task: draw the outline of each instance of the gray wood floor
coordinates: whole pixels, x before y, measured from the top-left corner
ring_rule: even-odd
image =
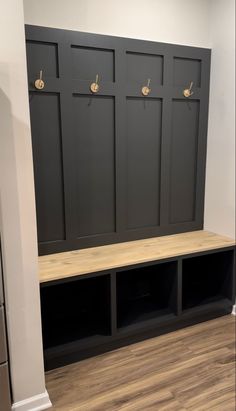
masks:
[[[186,410],[203,411],[235,411],[235,317],[230,315],[187,328],[139,343],[99,356],[88,359],[72,365],[48,372],[46,376],[47,387],[53,406],[54,411],[147,411],[182,411]]]

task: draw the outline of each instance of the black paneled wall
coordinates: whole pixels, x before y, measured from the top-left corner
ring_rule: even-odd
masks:
[[[26,25],[27,55],[37,212],[39,252],[44,254],[148,237],[201,229],[203,222],[204,189],[210,62],[210,50],[196,48],[91,34]],[[41,69],[45,86],[41,91],[35,88],[34,83]],[[95,94],[90,91],[90,85],[94,81],[98,74],[99,91]],[[183,96],[183,90],[188,87],[193,81],[192,96],[188,98]],[[149,82],[151,90],[148,96],[143,96],[141,88]]]

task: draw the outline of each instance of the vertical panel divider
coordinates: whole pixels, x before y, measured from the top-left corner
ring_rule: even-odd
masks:
[[[73,197],[74,195],[74,178],[75,178],[73,157],[74,153],[73,146],[73,119],[71,107],[72,107],[72,94],[71,67],[70,62],[71,58],[70,51],[70,42],[61,40],[58,46],[58,53],[59,75],[61,78],[61,90],[60,94],[61,114],[61,126],[63,150],[63,167],[64,185],[65,207],[66,235],[66,240],[68,244],[76,238],[75,226],[76,228],[75,210],[74,206],[75,202]]]
[[[196,192],[195,190],[196,199],[195,220],[199,225],[203,226],[204,205],[205,191],[205,175],[207,147],[207,134],[208,120],[209,98],[210,71],[209,69],[210,65],[210,54],[203,56],[202,60],[201,69],[201,90],[199,102],[199,115],[198,124],[199,124],[198,133],[197,163],[198,165],[197,169],[196,184]]]
[[[115,138],[116,144],[115,148],[116,186],[116,231],[119,235],[125,232],[126,228],[126,217],[127,213],[126,204],[126,187],[125,183],[126,179],[126,97],[125,93],[126,87],[126,80],[125,76],[126,70],[126,53],[125,49],[116,47],[115,52],[115,81],[116,85],[115,106]]]
[[[163,96],[162,117],[162,132],[161,155],[161,179],[160,196],[161,200],[160,207],[160,226],[164,227],[168,226],[169,220],[169,208],[170,178],[170,156],[171,134],[172,101],[173,75],[173,55],[166,50],[166,53],[164,57],[163,84],[163,88],[164,92]]]
[[[182,272],[183,266],[183,262],[182,258],[179,258],[178,261],[177,278],[177,314],[178,316],[182,314],[182,296],[183,280],[183,276]]]
[[[117,302],[116,283],[116,272],[117,271],[113,270],[110,275],[110,293],[111,299],[110,297],[111,311],[111,335],[114,336],[117,334]]]

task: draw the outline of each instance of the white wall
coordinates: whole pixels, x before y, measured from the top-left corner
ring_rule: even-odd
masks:
[[[76,30],[95,33],[105,34],[164,42],[206,47],[209,45],[208,40],[208,0],[93,0],[24,0],[25,22],[29,24]]]
[[[6,309],[8,328],[13,399],[17,409],[24,411],[33,409],[32,404],[37,405],[49,404],[45,388],[41,334],[41,326],[39,300],[39,288],[37,272],[37,250],[34,193],[29,112],[26,69],[24,29],[23,2],[19,0],[4,1],[0,0],[0,128],[0,229],[2,240],[3,263],[6,297]],[[20,402],[30,398],[34,397],[28,405]],[[36,395],[40,395],[40,401],[35,400]]]
[[[210,17],[210,37],[212,48],[211,83],[209,114],[207,169],[205,208],[205,228],[231,237],[235,237],[235,0],[211,0]]]

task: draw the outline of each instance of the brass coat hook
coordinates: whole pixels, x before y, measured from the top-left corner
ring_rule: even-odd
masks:
[[[189,97],[193,95],[194,93],[192,90],[193,85],[193,81],[191,81],[189,88],[184,89],[183,92],[184,97],[188,98]]]
[[[94,82],[90,85],[90,89],[92,93],[96,93],[98,92],[100,87],[98,83],[98,75],[97,73],[96,78],[95,82]]]
[[[45,87],[45,83],[42,78],[42,70],[40,70],[39,79],[36,80],[34,84],[37,89],[41,90]]]
[[[141,89],[143,95],[146,96],[148,96],[150,93],[151,92],[150,83],[150,81],[152,80],[148,79],[147,85],[142,87],[142,91]]]

